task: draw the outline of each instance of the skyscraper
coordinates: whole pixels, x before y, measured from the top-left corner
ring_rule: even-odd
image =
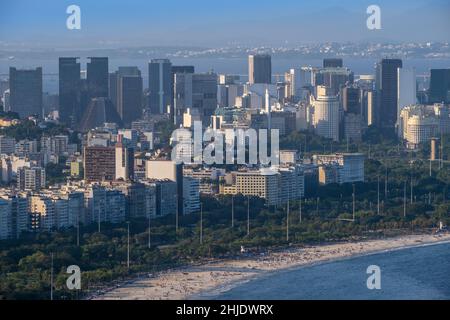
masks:
[[[332,89],[324,86],[317,86],[317,98],[311,97],[312,100],[311,103],[314,109],[313,124],[315,128],[316,134],[323,137],[332,139],[335,141],[339,141],[339,101],[337,96],[333,95]]]
[[[324,59],[323,60],[323,68],[342,68],[343,66],[343,59],[339,58],[326,58]]]
[[[110,74],[110,94],[111,100],[115,106],[123,122],[126,126],[130,126],[131,122],[141,117],[142,113],[143,82],[140,71],[137,67],[119,67],[119,70],[112,74]]]
[[[18,113],[20,117],[26,117],[32,115],[37,115],[41,117],[43,116],[42,111],[43,107],[42,100],[42,68],[40,67],[33,70],[19,70],[11,66],[9,70],[10,88],[10,110]]]
[[[439,103],[443,102],[446,103],[450,103],[450,69],[431,69],[431,75],[429,91],[429,103]]]
[[[416,90],[416,73],[414,68],[410,69],[402,68],[398,68],[398,88],[397,99],[398,97],[397,104],[397,121],[399,117],[401,110],[405,107],[409,105],[413,105],[417,103]]]
[[[341,89],[341,93],[342,105],[344,111],[347,112],[357,114],[361,114],[361,101],[360,97],[361,93],[359,88],[355,87],[346,86]]]
[[[167,113],[167,107],[171,105],[172,101],[172,90],[173,82],[172,65],[169,59],[152,59],[148,65],[149,79],[149,104],[151,113],[156,114],[160,114]]]
[[[174,93],[175,97],[174,102],[174,107],[177,118],[181,116],[187,108],[191,108],[198,109],[200,116],[204,119],[208,119],[214,112],[217,107],[217,75],[213,73],[191,74],[185,73],[187,74],[176,73],[174,79]]]
[[[109,78],[108,67],[108,57],[90,57],[90,62],[87,63],[87,84],[90,98],[104,97],[108,98],[108,82]]]
[[[249,55],[248,59],[249,75],[249,84],[261,83],[270,84],[271,82],[272,69],[271,64],[271,56],[267,54],[258,54],[254,55]]]
[[[78,123],[82,114],[80,108],[80,64],[77,57],[60,57],[59,60],[59,121],[72,127]]]
[[[397,119],[398,88],[398,68],[402,68],[402,59],[383,59],[377,64],[376,77],[376,88],[380,94],[378,113],[377,119],[381,128],[389,129],[384,133],[393,133]]]

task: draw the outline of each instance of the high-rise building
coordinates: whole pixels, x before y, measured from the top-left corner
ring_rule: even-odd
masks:
[[[38,190],[42,188],[45,188],[46,184],[46,180],[45,169],[40,167],[33,167],[31,168],[25,167],[18,169],[17,176],[17,186],[19,190]]]
[[[151,179],[156,179],[160,180],[165,179],[176,182],[176,192],[178,196],[178,213],[179,215],[183,214],[183,164],[178,164],[174,161],[166,160],[150,160],[146,162],[146,178]]]
[[[249,83],[252,84],[261,83],[270,84],[271,82],[272,71],[271,60],[271,56],[267,54],[256,54],[254,55],[249,55],[248,59],[249,75]]]
[[[182,115],[188,109],[186,108],[198,109],[199,113],[203,120],[208,119],[213,114],[217,107],[217,75],[213,73],[195,74],[181,74],[177,73],[174,78],[174,93],[175,97],[174,102],[174,113],[176,117],[176,123],[180,123]]]
[[[409,69],[405,68],[398,68],[398,78],[397,107],[397,113],[398,111],[397,120],[399,117],[400,113],[403,108],[407,106],[416,104],[417,100],[416,85],[417,87],[416,80],[416,73],[414,68]]]
[[[134,171],[134,153],[133,148],[130,148],[123,145],[122,140],[123,136],[118,134],[118,140],[115,147],[115,179],[120,179],[126,181],[133,179]]]
[[[43,116],[42,71],[41,66],[33,70],[19,70],[14,67],[10,67],[9,71],[10,87],[10,95],[9,100],[10,110],[18,113],[20,117],[26,117],[32,115]]]
[[[172,65],[169,59],[153,59],[148,63],[149,85],[149,106],[152,114],[160,114],[167,113],[172,103],[172,92],[173,82]]]
[[[429,92],[429,103],[439,103],[443,102],[446,103],[450,103],[450,69],[431,69],[431,74]]]
[[[191,177],[183,176],[183,204],[184,208],[183,210],[184,214],[188,214],[198,212],[200,211],[200,184],[199,180]]]
[[[342,105],[344,112],[347,112],[357,114],[361,114],[361,95],[360,90],[358,87],[354,87],[346,86],[341,89],[341,93]]]
[[[316,69],[313,71],[314,85],[316,86],[321,85],[326,86],[332,89],[332,93],[336,95],[339,93],[341,88],[346,85],[353,83],[354,79],[354,74],[350,69],[346,68],[324,68],[320,69]]]
[[[119,67],[119,70],[114,73],[110,74],[109,92],[111,100],[115,106],[120,117],[125,126],[131,125],[131,122],[141,117],[142,113],[143,82],[140,70],[136,67]]]
[[[389,130],[385,133],[393,132],[397,121],[398,87],[398,68],[402,68],[402,59],[383,59],[377,64],[376,77],[376,88],[380,94],[380,99],[378,99],[379,106],[378,110],[378,116],[379,126]]]
[[[323,60],[323,68],[342,68],[343,66],[343,59],[341,58],[326,58],[324,59]]]
[[[82,115],[80,107],[80,94],[81,86],[80,64],[77,57],[60,57],[59,60],[59,121],[72,127],[78,124]]]
[[[106,98],[110,95],[108,94],[109,88],[109,82],[108,61],[108,57],[90,57],[90,62],[87,63],[87,82],[88,92],[89,98],[104,97]]]
[[[324,86],[317,86],[317,99],[313,95],[311,98],[311,104],[313,107],[314,114],[313,117],[313,125],[317,134],[323,137],[332,139],[335,141],[339,141],[339,102],[338,97],[332,94],[332,89]]]
[[[172,75],[176,74],[177,73],[195,73],[195,68],[196,67],[187,65],[185,66],[173,66],[171,67],[171,71]]]
[[[116,151],[114,146],[109,147],[97,146],[84,147],[84,179],[89,182],[94,181],[114,181],[116,174]]]

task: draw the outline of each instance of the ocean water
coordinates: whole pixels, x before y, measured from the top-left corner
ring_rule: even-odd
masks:
[[[326,300],[330,299],[371,300],[385,299],[389,300],[408,299],[416,300],[431,299],[450,300],[450,243],[446,243],[396,250],[362,256],[271,273],[254,279],[211,298],[216,299],[267,299],[282,300],[287,299],[304,300],[313,299]],[[369,276],[366,272],[369,265],[376,265],[380,267],[381,273],[381,289],[368,290],[366,282]]]

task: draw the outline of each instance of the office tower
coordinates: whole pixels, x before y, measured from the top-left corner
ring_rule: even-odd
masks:
[[[325,68],[313,70],[314,84],[316,86],[321,85],[326,86],[332,89],[332,94],[337,95],[342,87],[349,84],[352,84],[354,80],[354,74],[350,69],[346,68]]]
[[[346,86],[341,89],[341,93],[342,105],[344,112],[348,112],[356,114],[361,114],[361,106],[360,93],[360,89],[356,87],[352,87]]]
[[[218,98],[218,106],[221,107],[234,107],[236,104],[236,98],[242,96],[244,93],[244,86],[240,84],[219,84],[218,87],[217,100]]]
[[[79,121],[81,116],[80,103],[80,89],[81,82],[79,58],[73,57],[60,57],[59,60],[59,121],[73,128]]]
[[[173,84],[172,65],[169,59],[152,59],[148,65],[149,81],[149,106],[152,114],[163,114],[168,112],[168,107],[170,108],[172,101],[172,86]]]
[[[377,64],[376,77],[376,88],[380,94],[378,113],[378,118],[379,126],[388,130],[383,132],[388,134],[393,133],[395,125],[397,121],[398,83],[398,68],[402,68],[402,59],[383,59]]]
[[[40,167],[34,167],[30,168],[26,167],[18,168],[17,175],[17,186],[19,190],[38,190],[42,188],[45,188],[46,184],[46,180],[45,169]]]
[[[450,69],[431,69],[431,74],[429,92],[429,103],[439,103],[443,102],[446,103],[450,103]]]
[[[90,62],[87,63],[87,85],[90,98],[103,97],[107,98],[109,96],[108,91],[109,74],[108,69],[108,57],[90,57]]]
[[[323,60],[323,68],[342,68],[343,66],[343,59],[341,58],[326,58],[324,59]]]
[[[142,114],[143,81],[139,69],[136,67],[119,67],[119,70],[114,73],[110,74],[110,98],[116,108],[117,112],[121,118],[124,125],[126,126],[130,126],[132,121],[140,118]]]
[[[417,100],[416,85],[417,87],[416,80],[416,74],[415,69],[398,68],[398,76],[397,83],[398,81],[397,104],[397,120],[399,116],[402,109],[407,106],[416,104]],[[399,135],[402,134],[398,131]]]
[[[338,97],[332,94],[332,89],[324,86],[317,86],[317,99],[313,95],[311,98],[311,104],[313,107],[314,116],[313,114],[313,125],[317,134],[323,137],[332,139],[335,141],[339,141],[339,102]]]
[[[171,71],[172,75],[176,74],[177,73],[195,73],[195,68],[194,66],[190,66],[186,65],[187,66],[171,66]]]
[[[364,124],[363,119],[361,97],[361,90],[357,87],[350,87],[346,86],[341,89],[341,95],[342,105],[344,113],[343,117],[343,136],[346,140],[358,142],[361,141],[362,136],[363,124]]]
[[[42,111],[43,107],[42,100],[42,68],[40,67],[33,70],[20,70],[10,66],[9,72],[10,86],[10,110],[18,113],[21,118],[32,115],[43,116]]]
[[[267,54],[256,54],[254,55],[249,55],[248,59],[249,75],[249,83],[252,84],[261,83],[270,84],[271,82],[272,71],[271,62],[271,56]]]
[[[97,98],[92,98],[88,106],[80,123],[79,131],[84,132],[97,127],[103,126],[104,123],[115,123],[121,126],[122,122],[120,117],[117,112],[112,103],[109,99],[101,97]]]
[[[175,74],[174,81],[174,113],[176,116],[176,123],[180,123],[183,114],[187,108],[198,109],[199,113],[203,120],[208,119],[213,114],[217,107],[217,75],[213,73],[205,73],[203,74]]]
[[[93,146],[89,147],[84,147],[84,178],[87,182],[102,181],[112,181],[115,179],[116,171],[116,151],[114,146],[102,147],[104,146]]]
[[[117,138],[118,138],[115,148],[115,179],[118,180],[120,179],[125,181],[132,180],[134,175],[134,149],[126,146],[122,142],[123,136],[119,134]]]
[[[313,72],[312,68],[308,67],[303,67],[299,68],[293,68],[286,72],[285,75],[286,88],[285,93],[285,97],[295,102],[306,99],[307,94],[311,91],[312,81],[313,75],[312,77]]]
[[[229,85],[238,83],[240,81],[240,77],[239,75],[225,74],[220,74],[219,77],[219,81],[218,83],[222,85]]]

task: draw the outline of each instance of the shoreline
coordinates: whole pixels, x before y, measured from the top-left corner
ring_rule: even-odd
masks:
[[[223,292],[259,277],[268,276],[276,272],[284,272],[318,264],[393,251],[417,247],[450,243],[450,233],[443,233],[438,235],[432,234],[423,234],[405,235],[384,239],[355,241],[300,247],[293,247],[251,256],[206,262],[199,265],[192,265],[173,269],[156,273],[152,278],[145,278],[141,277],[127,282],[124,285],[90,298],[97,300],[170,300],[211,299]]]

